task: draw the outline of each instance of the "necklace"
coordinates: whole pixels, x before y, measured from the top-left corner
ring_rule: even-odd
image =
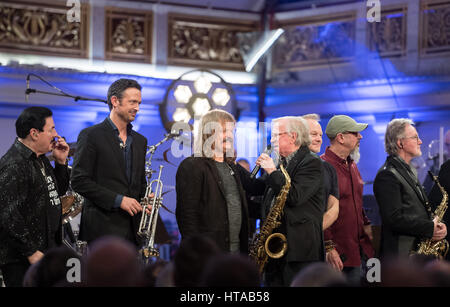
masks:
[[[231,175],[234,176],[234,172],[230,165],[229,164],[225,162],[225,163],[227,166],[229,170]]]
[[[39,165],[39,167],[44,177],[46,177],[44,162],[40,159],[38,157],[37,161]]]

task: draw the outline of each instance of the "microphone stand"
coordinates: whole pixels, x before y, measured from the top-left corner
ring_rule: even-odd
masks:
[[[72,98],[76,101],[81,101],[79,100],[86,101],[96,101],[100,102],[107,103],[107,101],[102,99],[92,98],[88,98],[80,96],[76,96],[68,94],[55,93],[43,91],[38,90],[30,88],[25,91],[25,94],[28,95],[31,93],[37,93],[49,95],[60,96],[65,97]]]
[[[180,133],[174,133],[166,134],[164,138],[161,141],[154,145],[148,146],[148,149],[146,155],[150,155],[149,159],[146,162],[145,172],[148,179],[149,181],[152,175],[152,174],[156,172],[157,171],[152,170],[151,165],[153,156],[157,148],[162,144],[168,140],[178,136],[182,133],[178,132]]]
[[[79,100],[88,101],[93,101],[102,102],[106,104],[108,102],[107,101],[103,99],[93,98],[88,98],[80,96],[76,96],[68,94],[64,92],[56,87],[52,85],[41,77],[37,75],[31,73],[27,75],[26,81],[27,83],[27,87],[25,91],[26,99],[27,101],[28,99],[28,95],[32,93],[39,93],[43,94],[50,95],[65,97],[72,98],[76,101],[81,101]],[[29,87],[30,80],[30,76],[33,76],[39,79],[43,82],[45,83],[59,92],[59,93],[50,92],[38,90],[30,88]]]

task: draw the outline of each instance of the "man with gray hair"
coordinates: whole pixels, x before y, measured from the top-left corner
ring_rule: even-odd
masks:
[[[431,209],[425,191],[419,182],[414,168],[410,166],[411,160],[415,157],[421,156],[421,146],[422,142],[410,119],[401,118],[392,120],[387,127],[385,137],[385,148],[388,155],[385,163],[378,172],[374,182],[374,193],[380,209],[382,222],[381,245],[380,249],[381,257],[406,256],[415,248],[420,239],[427,238],[437,241],[444,239],[447,233],[446,225],[431,219]]]
[[[339,214],[339,189],[336,171],[333,166],[322,159],[324,174],[324,194],[325,198],[323,224],[323,228],[324,230],[331,226],[337,218]],[[314,153],[318,154],[321,149],[323,132],[319,122],[320,118],[318,114],[306,114],[301,117],[306,120],[309,126],[309,132],[311,140],[311,143],[308,148]]]
[[[337,269],[343,271],[352,284],[360,285],[362,264],[364,259],[373,257],[374,251],[371,241],[371,226],[363,208],[363,181],[356,164],[356,158],[359,154],[359,144],[362,137],[360,132],[366,129],[369,124],[359,123],[347,115],[337,115],[332,117],[328,123],[325,131],[330,141],[330,145],[321,157],[335,168],[338,177],[339,187],[339,215],[337,219],[324,233],[327,262]]]
[[[272,232],[279,232],[285,235],[287,240],[287,252],[280,258],[276,259],[270,258],[265,266],[265,285],[270,286],[289,286],[295,274],[312,262],[322,261],[323,257],[322,221],[323,215],[323,188],[322,165],[320,159],[309,150],[310,139],[308,125],[304,119],[294,116],[277,118],[273,120],[271,141],[272,147],[280,156],[280,163],[283,164],[291,180],[291,186],[285,202],[280,225]],[[238,167],[245,190],[249,193],[255,195],[264,195],[263,206],[266,216],[286,182],[284,176],[269,155],[264,153],[257,159],[256,164],[261,166],[265,171],[267,175],[256,179],[252,179],[249,172],[242,167]]]

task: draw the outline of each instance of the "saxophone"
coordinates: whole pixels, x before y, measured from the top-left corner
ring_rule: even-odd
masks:
[[[273,230],[281,225],[280,219],[283,213],[283,210],[291,184],[291,179],[284,167],[280,164],[280,169],[284,176],[286,181],[269,212],[260,229],[260,232],[256,234],[249,248],[249,255],[256,263],[259,269],[259,273],[262,274],[265,265],[269,257],[276,259],[281,258],[286,253],[287,247],[287,240],[285,235],[281,233],[273,233]]]
[[[441,259],[445,258],[449,248],[449,244],[447,240],[443,239],[439,241],[432,241],[431,238],[422,240],[418,245],[416,250],[411,253],[414,254],[419,254],[433,256],[437,258]],[[441,192],[443,197],[441,202],[432,215],[432,219],[437,218],[437,222],[441,222],[446,211],[448,207],[448,195],[444,188],[441,185],[437,177],[430,172],[429,174],[435,182],[439,188]]]

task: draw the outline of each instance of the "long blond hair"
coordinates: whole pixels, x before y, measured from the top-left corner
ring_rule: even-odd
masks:
[[[212,158],[214,154],[213,152],[214,148],[214,143],[211,147],[204,146],[207,141],[217,132],[215,128],[218,124],[223,128],[230,122],[234,127],[236,123],[233,115],[223,110],[218,109],[214,109],[209,111],[200,118],[198,125],[197,130],[194,137],[194,156],[199,157],[207,157]]]

